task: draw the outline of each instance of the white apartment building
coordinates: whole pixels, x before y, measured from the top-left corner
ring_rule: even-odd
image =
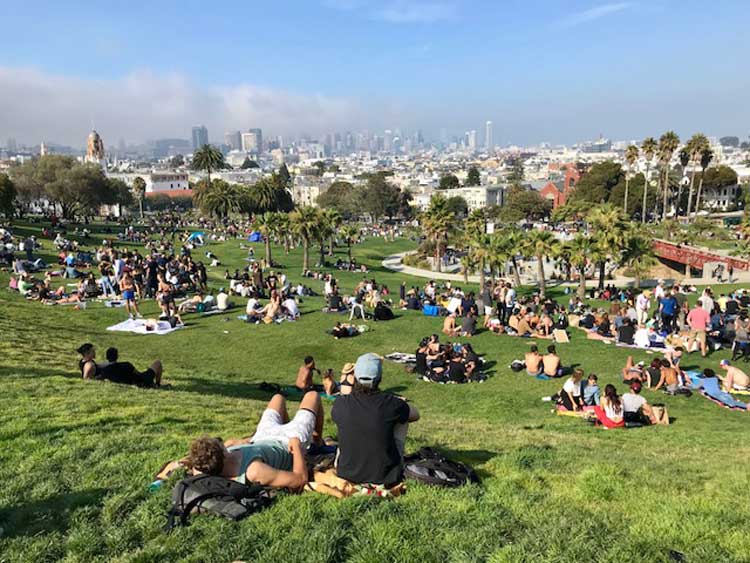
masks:
[[[187,172],[160,171],[150,171],[152,172],[110,173],[107,174],[108,177],[122,180],[131,188],[136,177],[140,177],[146,182],[146,194],[157,193],[169,193],[170,196],[182,191],[190,190],[189,181],[189,176]]]
[[[498,185],[493,185],[489,186],[478,186],[464,187],[447,190],[435,190],[414,194],[414,204],[420,209],[426,209],[429,205],[432,198],[437,194],[439,194],[447,198],[458,196],[462,197],[467,203],[468,208],[470,212],[476,209],[481,209],[493,205],[503,205],[504,199],[504,186]]]
[[[292,199],[296,206],[313,206],[317,207],[317,198],[326,191],[328,184],[326,183],[318,183],[306,181],[302,182],[295,182],[295,183],[292,189]]]
[[[705,209],[726,211],[737,204],[737,200],[740,194],[741,189],[739,185],[734,185],[716,189],[710,188],[704,190],[701,196],[701,204]]]

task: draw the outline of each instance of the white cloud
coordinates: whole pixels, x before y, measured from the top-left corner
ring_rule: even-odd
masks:
[[[332,8],[345,11],[360,11],[370,18],[396,24],[421,23],[432,23],[451,19],[456,14],[456,7],[453,1],[437,0],[324,0],[324,4]]]
[[[93,122],[109,146],[114,145],[120,137],[137,142],[152,138],[174,137],[189,138],[191,125],[204,124],[208,127],[211,140],[220,140],[225,130],[261,127],[270,134],[296,135],[303,131],[313,135],[340,129],[368,126],[367,113],[358,101],[315,94],[296,94],[283,90],[246,84],[207,88],[192,82],[180,74],[157,74],[147,71],[134,72],[118,79],[102,80],[75,78],[49,74],[35,69],[0,67],[0,138],[14,137],[23,142],[36,143],[43,140],[82,146]]]
[[[585,23],[625,10],[632,5],[628,2],[621,2],[619,3],[611,3],[602,5],[579,12],[570,15],[562,20],[560,24],[565,27],[573,27]]]

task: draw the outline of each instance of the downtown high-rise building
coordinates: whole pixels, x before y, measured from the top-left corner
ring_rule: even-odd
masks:
[[[204,145],[208,144],[208,133],[207,128],[203,125],[198,126],[194,126],[192,129],[192,148],[194,152]]]
[[[470,130],[465,133],[465,144],[467,149],[471,151],[476,151],[477,147],[477,134],[476,130]]]
[[[243,133],[241,141],[243,151],[248,153],[261,154],[263,150],[262,130],[259,128],[251,128],[247,133]]]
[[[233,131],[229,131],[225,132],[224,137],[224,141],[227,146],[232,150],[238,151],[242,149],[242,139],[241,132],[237,130]]]
[[[488,150],[494,150],[493,127],[493,121],[486,121],[485,128],[485,148]]]
[[[393,149],[393,134],[391,130],[385,130],[383,140],[383,150],[386,152],[391,152]]]

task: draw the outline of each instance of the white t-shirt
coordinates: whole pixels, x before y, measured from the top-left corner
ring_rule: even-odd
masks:
[[[217,294],[216,298],[217,304],[217,308],[220,310],[226,310],[228,307],[228,296],[225,292],[221,292]]]
[[[326,280],[324,288],[325,295],[329,295],[333,293],[332,284],[330,280]]]
[[[634,336],[634,344],[638,347],[642,348],[646,348],[650,347],[649,333],[647,328],[639,328],[636,332]]]
[[[515,303],[516,297],[516,293],[515,289],[511,288],[506,291],[505,300],[505,302],[506,306],[513,306]]]
[[[645,398],[638,394],[628,392],[622,395],[622,407],[624,412],[637,412],[646,402]]]
[[[636,301],[637,309],[643,311],[648,311],[650,307],[650,303],[648,298],[642,293],[638,295]]]
[[[458,309],[461,303],[461,299],[457,297],[452,297],[449,302],[446,308],[451,313],[455,313]]]
[[[249,314],[255,312],[258,308],[259,301],[255,298],[249,298],[246,307],[246,313]]]
[[[570,393],[575,397],[581,397],[581,386],[580,381],[576,382],[572,377],[567,380],[563,386],[563,391]]]
[[[288,312],[291,316],[295,317],[299,315],[299,309],[297,304],[294,299],[290,298],[284,301],[283,301],[282,305]]]
[[[702,303],[702,308],[710,314],[712,314],[714,307],[714,301],[711,297],[707,296],[703,296],[701,299]]]
[[[654,291],[654,295],[655,299],[657,302],[662,298],[665,296],[665,290],[663,286],[658,284]]]

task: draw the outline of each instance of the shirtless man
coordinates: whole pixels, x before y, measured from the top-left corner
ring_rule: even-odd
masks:
[[[303,365],[299,368],[296,380],[295,385],[300,391],[308,391],[313,389],[313,373],[316,372],[320,373],[320,371],[316,368],[314,360],[312,356],[306,356],[303,361]]]
[[[720,361],[720,367],[727,371],[726,376],[723,378],[717,375],[722,382],[724,390],[731,393],[734,390],[748,390],[750,387],[750,377],[744,372],[738,368],[730,365],[730,361],[725,359]]]
[[[532,345],[529,352],[525,354],[525,359],[526,371],[528,375],[535,376],[539,375],[543,372],[542,366],[543,358],[541,354],[539,354],[538,349],[536,345]]]
[[[120,279],[120,288],[123,299],[125,302],[125,307],[129,317],[132,319],[134,315],[140,318],[142,317],[138,309],[136,298],[136,288],[134,279],[131,274],[129,269],[125,269]]]
[[[442,332],[447,335],[453,337],[457,336],[459,334],[459,330],[456,326],[456,314],[455,312],[448,315],[444,320]]]
[[[679,388],[678,370],[674,368],[669,359],[663,359],[661,362],[660,378],[658,384],[654,387],[654,391],[664,387],[667,392],[672,393],[676,392]]]
[[[556,349],[554,345],[549,345],[547,349],[547,354],[543,356],[544,374],[550,377],[561,377],[563,374],[563,370],[560,357],[556,353]]]

